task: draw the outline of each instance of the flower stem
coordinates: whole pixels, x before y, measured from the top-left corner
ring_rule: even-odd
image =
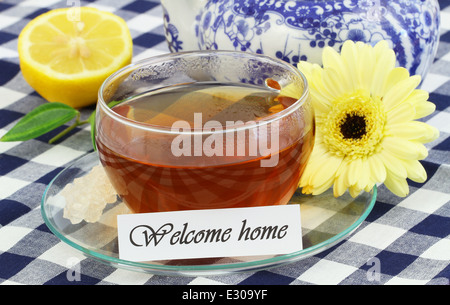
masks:
[[[55,142],[64,136],[77,127],[84,124],[89,123],[89,120],[81,121],[80,122],[80,117],[81,113],[78,113],[76,119],[76,121],[72,125],[68,127],[58,134],[51,139],[50,139],[48,143],[51,144]]]

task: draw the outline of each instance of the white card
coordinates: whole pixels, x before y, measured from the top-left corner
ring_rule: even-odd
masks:
[[[155,260],[222,257],[288,254],[302,249],[302,239],[300,209],[299,205],[290,205],[244,208],[218,209],[136,214],[118,215],[118,228],[119,258],[135,262]]]

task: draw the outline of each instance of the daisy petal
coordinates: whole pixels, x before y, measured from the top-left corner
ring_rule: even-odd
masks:
[[[387,114],[386,119],[388,124],[392,124],[404,122],[413,120],[416,114],[415,109],[411,104],[407,103],[403,103],[387,112]]]
[[[343,176],[341,175],[334,180],[333,191],[334,196],[337,197],[342,196],[346,190],[347,189],[347,185],[345,184],[345,180]]]
[[[373,50],[371,46],[364,44],[360,51],[359,50],[360,55],[358,65],[360,67],[364,66],[364,69],[359,69],[360,72],[359,75],[361,86],[362,87],[354,89],[362,89],[370,92],[371,86],[373,79],[375,67],[376,61],[375,63],[375,58]]]
[[[333,185],[334,177],[333,175],[332,177],[331,177],[321,185],[317,186],[313,186],[312,194],[315,195],[319,195],[326,191],[327,190]]]
[[[303,186],[302,189],[302,193],[305,194],[312,194],[313,190],[314,189],[310,186]]]
[[[374,182],[370,182],[372,183],[368,184],[364,190],[367,192],[371,192],[373,189],[375,185],[375,184]]]
[[[425,102],[427,101],[429,97],[429,93],[427,91],[420,89],[415,89],[410,95],[408,98],[408,100],[411,104],[415,105],[419,103]]]
[[[342,80],[341,76],[332,68],[328,68],[324,70],[323,76],[322,78],[324,86],[327,90],[330,93],[327,95],[334,96],[336,99],[346,93],[341,84]]]
[[[389,45],[387,41],[383,40],[379,41],[374,47],[375,52],[376,51],[383,50],[390,50],[389,47]]]
[[[339,76],[340,83],[339,87],[345,92],[349,91],[354,90],[350,81],[350,78],[347,72],[346,66],[343,62],[341,57],[334,49],[330,47],[324,48],[322,57],[323,59],[323,66],[325,69],[330,68],[334,69]]]
[[[316,162],[316,163],[321,165],[316,169],[314,174],[310,180],[310,184],[314,185],[312,186],[320,185],[322,181],[326,181],[330,179],[330,177],[334,177],[336,172],[340,166],[342,162],[342,158],[336,157],[334,155],[328,154],[323,157],[324,158],[320,161],[322,162]]]
[[[300,61],[297,65],[298,69],[304,74],[306,78],[310,78],[311,76],[314,65],[314,64],[304,61]]]
[[[355,185],[349,188],[349,192],[352,197],[354,198],[356,197],[361,193],[362,189],[361,189]]]
[[[390,68],[389,70],[395,67],[396,63],[396,56],[394,51],[389,47],[389,43],[387,41],[383,40],[379,42],[378,42],[373,48],[377,64],[382,63],[386,63],[385,66]]]
[[[383,182],[386,178],[386,171],[385,166],[380,158],[378,154],[375,154],[368,158],[369,169],[371,174],[371,179],[375,182]]]
[[[359,174],[356,185],[360,190],[364,189],[366,187],[370,180],[370,175],[369,164],[367,159],[363,159],[362,161],[361,159],[361,170],[360,168]]]
[[[420,183],[421,183],[425,182],[427,178],[427,174],[424,168],[420,162],[416,160],[402,160],[405,164],[405,168],[407,169],[408,178],[415,182]]]
[[[416,75],[400,81],[393,86],[386,94],[383,99],[384,104],[387,111],[391,110],[393,108],[407,99],[416,87],[420,84],[421,78],[419,75]]]
[[[395,157],[391,154],[385,149],[383,149],[379,154],[383,163],[384,163],[388,175],[388,171],[395,173],[398,176],[402,178],[406,178],[407,174],[406,170],[401,162],[398,162],[398,158]]]
[[[409,193],[409,188],[406,179],[402,178],[399,177],[389,172],[388,173],[387,177],[384,183],[387,188],[394,194],[400,197],[406,197]]]
[[[332,95],[329,95],[328,90],[324,87],[322,79],[323,77],[323,70],[320,68],[315,68],[311,71],[312,73],[308,79],[308,81],[310,84],[312,102],[316,115],[320,115],[322,113],[328,113],[332,101],[336,98]]]
[[[433,103],[428,101],[426,102],[419,103],[415,105],[415,109],[416,113],[414,119],[419,119],[427,116],[434,112],[436,108],[436,105]]]
[[[427,116],[434,112],[436,107],[433,103],[428,101],[429,95],[427,91],[419,89],[415,89],[410,95],[407,99],[408,104],[409,103],[415,107],[416,113],[414,119],[419,119],[423,117]]]
[[[393,154],[397,157],[402,159],[415,160],[419,159],[420,160],[425,158],[428,154],[428,152],[424,145],[418,142],[410,141],[403,138],[397,137],[385,137],[383,141],[383,148]]]
[[[348,185],[352,185],[356,184],[361,174],[362,168],[362,160],[358,158],[359,159],[352,160],[349,164],[349,168],[347,172],[347,179]]]
[[[341,161],[341,166],[339,168],[336,173],[336,177],[345,177],[346,170],[348,169],[349,165],[350,162],[348,158],[343,158],[342,163]],[[344,180],[346,180],[345,178]]]
[[[358,70],[358,54],[355,43],[350,40],[344,41],[341,51],[341,57],[344,63],[347,67],[348,74],[350,77],[350,82],[353,88],[360,88],[360,83]]]
[[[381,95],[379,96],[385,96],[388,91],[396,84],[404,80],[408,79],[410,75],[408,70],[402,67],[397,67],[393,69],[389,72],[389,74],[384,79],[384,83],[381,91]]]
[[[385,133],[398,137],[410,140],[414,140],[423,143],[427,143],[433,141],[439,137],[439,131],[434,127],[423,122],[417,121],[408,121],[410,122],[405,122],[397,124],[391,124],[386,126]]]
[[[396,56],[394,51],[390,50],[386,41],[380,41],[374,48],[374,53],[376,60],[374,68],[373,79],[370,90],[374,96],[380,97],[384,95],[384,91],[385,80],[390,71],[395,68],[396,60]]]
[[[308,185],[312,185],[312,182],[311,182],[319,169],[321,164],[321,158],[317,158],[316,156],[311,155],[311,156],[308,162],[300,179],[299,185],[303,187]]]

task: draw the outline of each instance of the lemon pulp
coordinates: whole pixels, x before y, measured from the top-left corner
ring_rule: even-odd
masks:
[[[131,62],[132,54],[132,39],[128,27],[123,19],[111,13],[88,7],[80,7],[78,20],[70,19],[71,8],[55,9],[37,17],[28,23],[19,36],[18,48],[21,70],[26,81],[42,96],[50,102],[58,101],[77,108],[96,103],[98,90],[102,83],[110,74]]]

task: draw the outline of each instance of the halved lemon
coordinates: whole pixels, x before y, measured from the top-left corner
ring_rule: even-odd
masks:
[[[20,33],[18,41],[18,50],[21,70],[26,81],[43,97],[50,102],[62,102],[75,108],[79,108],[96,103],[98,90],[104,80],[111,74],[131,62],[132,54],[132,37],[125,21],[118,16],[111,13],[88,7],[70,8],[55,9],[41,15],[30,21]]]

